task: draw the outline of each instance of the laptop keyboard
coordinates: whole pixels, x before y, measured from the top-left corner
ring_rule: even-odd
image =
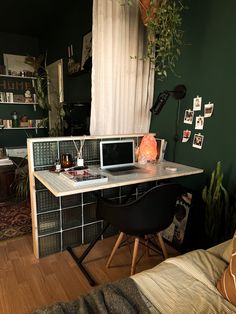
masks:
[[[128,171],[132,170],[139,169],[138,167],[134,166],[126,166],[124,167],[117,167],[110,169],[106,169],[110,172],[117,172]]]

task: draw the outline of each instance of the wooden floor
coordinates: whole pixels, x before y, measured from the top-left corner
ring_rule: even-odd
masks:
[[[51,304],[60,301],[68,301],[76,299],[81,295],[89,292],[91,288],[76,264],[67,251],[51,255],[37,260],[34,256],[32,250],[32,239],[30,234],[19,238],[0,242],[0,314],[21,314],[30,313],[31,310],[40,306]],[[87,258],[84,263],[98,284],[106,283],[129,276],[131,258],[128,246],[121,247],[118,251],[109,269],[106,269],[105,264],[115,241],[115,237],[111,237],[97,243],[95,247]],[[136,273],[154,266],[163,260],[161,256],[156,254],[149,257],[145,256],[141,259],[137,267]],[[168,247],[169,256],[174,256],[178,254],[174,249]],[[74,250],[78,254],[84,250],[85,246],[83,246]]]

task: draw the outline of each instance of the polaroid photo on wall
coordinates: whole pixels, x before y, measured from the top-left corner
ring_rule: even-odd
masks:
[[[202,130],[204,126],[204,117],[199,115],[199,116],[196,117],[195,124],[195,129],[197,129]]]
[[[197,97],[193,99],[193,110],[196,111],[200,111],[201,109],[202,97],[197,96]]]
[[[185,109],[184,122],[186,124],[191,124],[193,123],[194,111],[190,109],[186,110]]]
[[[202,149],[203,142],[204,138],[204,136],[199,133],[200,134],[194,134],[193,143],[192,147],[193,145],[193,147],[198,149]]]
[[[208,104],[205,104],[204,109],[204,117],[207,118],[212,116],[214,107],[214,104],[209,102]]]
[[[182,143],[184,143],[188,142],[191,136],[191,131],[187,129],[185,130],[183,130],[183,134]]]

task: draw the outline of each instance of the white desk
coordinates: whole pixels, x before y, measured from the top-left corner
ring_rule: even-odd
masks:
[[[54,173],[47,170],[39,171],[34,171],[34,176],[51,192],[57,197],[71,195],[73,194],[87,192],[116,187],[141,183],[145,182],[156,181],[197,174],[203,173],[203,169],[196,168],[180,164],[165,161],[160,163],[154,164],[149,163],[145,165],[140,165],[138,166],[144,168],[148,171],[144,172],[138,172],[130,174],[118,175],[112,175],[107,171],[105,172],[100,170],[98,166],[91,166],[90,169],[99,173],[102,173],[108,176],[108,182],[84,186],[82,187],[75,187],[60,176],[60,174]],[[175,171],[165,170],[170,167],[178,169]]]

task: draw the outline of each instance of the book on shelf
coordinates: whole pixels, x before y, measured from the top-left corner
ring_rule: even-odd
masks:
[[[86,169],[84,170],[71,170],[65,171],[60,173],[60,176],[68,182],[72,184],[74,186],[82,186],[100,183],[104,183],[108,181],[108,177],[105,176],[91,171],[92,170]]]

